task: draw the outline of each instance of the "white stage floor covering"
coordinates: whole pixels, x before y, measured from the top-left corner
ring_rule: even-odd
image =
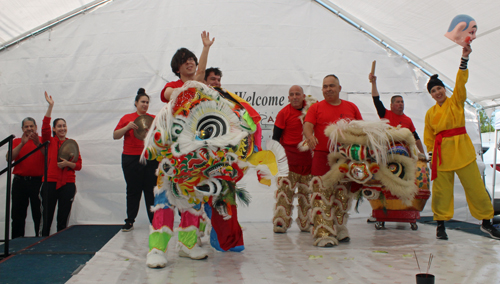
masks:
[[[309,233],[300,233],[295,223],[286,234],[273,234],[271,223],[242,223],[245,246],[245,250],[240,253],[211,251],[208,260],[195,260],[179,257],[176,247],[177,237],[172,237],[167,251],[168,265],[162,269],[151,269],[146,266],[146,255],[148,251],[148,237],[149,229],[147,225],[137,225],[133,231],[118,233],[76,274],[66,283],[257,283],[401,283],[416,283],[415,276],[419,271],[414,254],[415,249],[422,273],[427,271],[429,255],[434,254],[429,273],[436,275],[436,283],[500,283],[500,241],[454,230],[448,229],[449,241],[435,239],[435,226],[420,224],[418,231],[411,231],[409,224],[397,223],[386,223],[386,230],[376,230],[373,224],[367,224],[365,219],[349,219],[348,227],[350,231],[351,241],[332,248],[320,248],[312,246],[312,238]],[[207,235],[203,240],[204,247],[210,247]]]

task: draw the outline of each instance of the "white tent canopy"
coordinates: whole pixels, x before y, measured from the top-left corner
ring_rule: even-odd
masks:
[[[207,29],[216,39],[209,55],[208,66],[218,66],[224,71],[222,86],[251,101],[263,118],[264,139],[270,139],[274,118],[283,105],[258,105],[253,97],[278,96],[287,101],[288,88],[295,84],[303,86],[306,92],[322,100],[320,86],[325,75],[333,73],[339,76],[343,90],[341,97],[357,104],[366,120],[378,119],[370,94],[371,87],[367,78],[373,60],[377,60],[378,85],[382,100],[388,108],[391,95],[402,94],[407,105],[406,112],[412,118],[422,138],[425,111],[434,104],[425,88],[427,76],[404,59],[383,48],[357,29],[347,23],[314,1],[303,0],[243,1],[222,0],[204,1],[117,0],[92,11],[75,17],[47,31],[0,52],[0,95],[2,99],[0,122],[0,139],[13,133],[19,137],[21,120],[28,115],[34,117],[40,125],[47,106],[42,92],[46,91],[55,98],[53,117],[64,117],[68,125],[68,136],[79,142],[83,163],[82,171],[77,173],[77,192],[70,223],[121,223],[125,216],[125,183],[121,172],[120,159],[123,141],[112,141],[112,132],[123,114],[134,112],[133,101],[138,88],[143,86],[151,97],[149,112],[155,114],[163,105],[159,99],[159,93],[166,82],[177,79],[170,69],[170,58],[179,47],[186,47],[199,56],[202,48],[200,33]],[[270,221],[272,215],[274,186],[267,188],[256,183],[254,174],[244,180],[253,198],[250,208],[240,208],[239,216],[242,221]],[[468,107],[466,113],[468,122],[467,129],[475,144],[480,145],[475,109]],[[465,199],[458,188],[455,205],[458,213],[466,211]],[[461,52],[456,48],[448,60],[457,72]],[[4,208],[5,182],[4,174],[0,179],[0,208]],[[143,207],[137,221],[148,222]],[[370,210],[366,201],[363,213],[367,215]],[[5,212],[0,212],[1,223]],[[0,222],[0,234],[4,228]]]
[[[84,6],[96,0],[51,0],[29,1],[22,1],[0,0],[0,7],[2,7],[0,14],[0,45],[3,45],[17,38],[21,35],[32,32],[38,28],[54,21],[58,19],[62,16],[75,10],[79,10]]]
[[[500,62],[497,49],[500,44],[500,19],[497,14],[500,9],[500,2],[491,0],[478,2],[464,1],[411,1],[407,0],[403,1],[393,0],[385,1],[362,1],[334,0],[329,2],[342,12],[356,20],[359,24],[399,50],[432,73],[438,73],[442,78],[446,78],[445,82],[452,86],[455,79],[457,67],[459,63],[456,58],[461,51],[461,47],[444,37],[452,19],[459,14],[466,14],[472,16],[478,24],[477,38],[472,44],[473,52],[469,63],[470,77],[467,86],[469,97],[472,101],[485,106],[500,103],[500,83],[498,79]]]
[[[359,1],[337,0],[332,1],[324,0],[325,4],[330,6],[353,20],[388,44],[397,49],[423,67],[434,73],[439,73],[445,82],[453,86],[457,64],[456,54],[460,53],[460,47],[443,36],[454,16],[460,14],[468,14],[475,18],[478,23],[478,37],[473,43],[473,52],[470,63],[471,75],[468,85],[469,97],[473,102],[486,106],[500,104],[500,83],[497,79],[499,74],[500,58],[495,46],[500,46],[500,18],[496,15],[500,8],[500,2],[492,0],[482,1],[478,3],[463,0],[451,1],[400,1],[396,0],[380,1],[371,1],[363,0]],[[25,0],[21,1],[7,0],[0,0],[0,46],[47,23],[51,22],[81,7],[88,7],[103,0]]]

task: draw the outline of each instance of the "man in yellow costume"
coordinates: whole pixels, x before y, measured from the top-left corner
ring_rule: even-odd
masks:
[[[465,130],[464,104],[467,98],[465,85],[468,78],[467,62],[472,51],[469,44],[463,48],[461,63],[457,76],[453,94],[449,99],[446,95],[446,90],[442,81],[434,74],[427,83],[427,88],[432,97],[436,100],[436,104],[427,111],[425,119],[424,142],[429,152],[429,156],[432,161],[431,165],[433,182],[432,191],[432,207],[434,218],[438,223],[436,239],[448,240],[444,223],[453,217],[454,209],[454,199],[453,194],[454,176],[455,172],[459,177],[464,189],[471,214],[475,218],[482,221],[481,230],[495,239],[500,239],[500,232],[494,228],[490,221],[494,214],[492,205],[480,175],[476,161],[476,153],[470,138]]]

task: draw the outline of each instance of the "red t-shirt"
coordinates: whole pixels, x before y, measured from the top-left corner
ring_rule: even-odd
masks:
[[[24,176],[39,177],[43,176],[44,172],[44,156],[39,149],[30,156],[14,167],[13,174]],[[30,139],[21,149],[18,155],[14,161],[17,161],[36,148],[34,142]],[[17,138],[13,140],[13,148],[17,147],[21,142],[21,138]],[[42,137],[39,137],[39,141],[42,141]]]
[[[416,130],[412,121],[409,117],[404,114],[400,115],[398,115],[389,110],[386,110],[384,118],[389,120],[389,125],[396,127],[400,125],[405,128],[408,128],[412,133],[416,131]]]
[[[334,106],[324,100],[314,104],[309,108],[304,122],[311,122],[314,126],[314,135],[318,140],[318,144],[314,150],[317,151],[322,151],[329,152],[328,144],[329,138],[324,133],[326,127],[331,124],[341,119],[354,120],[362,120],[362,117],[357,106],[353,103],[348,101],[342,100],[338,106]]]
[[[67,183],[75,183],[75,171],[81,170],[82,166],[82,161],[80,153],[74,169],[68,167],[61,169],[57,166],[57,162],[58,152],[60,147],[65,140],[61,140],[57,137],[52,137],[52,130],[50,125],[51,119],[50,117],[44,117],[43,121],[42,130],[42,143],[46,141],[50,141],[48,149],[48,165],[47,182],[57,182],[62,180],[64,184]]]
[[[130,128],[124,135],[123,154],[128,155],[141,155],[144,148],[144,141],[137,139],[134,135],[134,130]],[[118,130],[123,128],[129,124],[129,122],[133,122],[140,115],[136,112],[127,114],[122,117],[116,127],[114,131]],[[148,115],[154,118],[156,116],[146,113]]]
[[[183,86],[184,84],[184,83],[180,78],[179,80],[170,82],[167,83],[163,89],[160,94],[161,98],[161,101],[165,103],[168,103],[169,101],[165,99],[164,94],[165,91],[168,87],[173,88],[179,88]]]
[[[294,146],[296,147],[303,139],[303,125],[299,118],[303,111],[293,108],[290,103],[277,114],[276,119],[275,125],[283,130],[280,142],[283,145]]]
[[[302,152],[296,147],[303,139],[303,125],[299,118],[303,111],[294,108],[289,104],[278,113],[276,119],[275,126],[284,130],[280,139],[280,144],[282,144],[286,153],[289,166],[297,165],[304,166],[311,165],[312,161],[312,156],[310,151]]]

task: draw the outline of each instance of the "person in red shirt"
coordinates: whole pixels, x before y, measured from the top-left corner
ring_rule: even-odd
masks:
[[[203,49],[200,57],[199,64],[196,56],[192,52],[185,48],[179,48],[172,58],[171,63],[171,70],[181,79],[167,83],[161,92],[160,97],[162,102],[168,103],[171,95],[175,88],[183,87],[184,83],[191,80],[195,80],[200,82],[204,82],[205,73],[208,57],[209,50],[215,39],[210,40],[208,31],[203,31],[201,35],[203,45]]]
[[[343,209],[349,207],[351,199],[345,190],[340,190],[336,187],[324,188],[322,181],[322,176],[330,170],[327,157],[329,153],[329,140],[324,133],[325,128],[329,125],[341,119],[350,120],[362,120],[362,117],[356,105],[350,102],[340,99],[341,86],[338,77],[334,75],[328,75],[324,78],[322,89],[324,100],[312,105],[307,112],[303,129],[303,131],[308,147],[314,150],[311,172],[313,176],[312,187],[313,196],[316,196],[313,201],[312,215],[314,226],[312,231],[314,239],[314,245],[322,247],[331,247],[336,245],[340,242],[347,242],[350,240],[347,229],[345,225],[347,221],[347,211]],[[342,220],[342,224],[338,224],[338,219]]]
[[[287,229],[291,226],[292,220],[293,202],[295,195],[295,188],[297,188],[298,206],[298,216],[296,220],[301,231],[305,232],[309,232],[311,227],[310,214],[310,198],[309,183],[311,179],[312,151],[307,151],[303,152],[298,149],[298,144],[302,141],[303,123],[304,113],[316,100],[309,96],[307,100],[302,87],[295,85],[289,89],[289,104],[279,111],[276,117],[276,121],[274,126],[272,139],[278,141],[284,147],[288,161],[289,171],[288,177],[282,177],[278,178],[278,188],[275,195],[276,202],[273,221],[273,231],[276,233],[286,233]]]
[[[47,167],[47,181],[46,186],[42,187],[41,194],[44,211],[42,231],[42,236],[49,236],[56,205],[58,206],[57,219],[57,232],[66,228],[68,223],[72,205],[76,193],[75,178],[75,171],[81,170],[82,166],[82,160],[80,154],[75,162],[75,157],[70,161],[63,159],[58,160],[58,150],[66,139],[67,129],[66,121],[62,118],[58,118],[53,121],[53,127],[50,127],[51,115],[54,104],[54,100],[45,91],[45,96],[46,100],[49,104],[42,126],[42,143],[46,141],[50,142],[47,155],[48,162]]]
[[[44,171],[44,157],[40,149],[14,167],[13,172],[14,176],[12,184],[12,208],[11,212],[12,224],[12,231],[11,235],[12,239],[25,236],[25,221],[27,214],[27,210],[29,203],[31,206],[31,211],[34,224],[35,234],[38,237],[40,233],[41,215],[41,203],[39,195],[42,182],[42,178]],[[17,138],[13,140],[13,144],[12,157],[13,161],[17,161],[40,145],[41,137],[38,137],[36,121],[30,117],[26,117],[22,122],[22,128],[23,134],[21,138]]]
[[[402,95],[396,95],[391,97],[390,111],[389,109],[388,111],[380,100],[380,96],[377,87],[376,83],[377,77],[373,74],[369,72],[369,80],[372,85],[372,94],[373,102],[377,110],[378,116],[381,118],[388,119],[391,126],[396,127],[399,125],[410,130],[415,138],[416,144],[419,151],[419,159],[427,161],[421,140],[418,135],[416,131],[415,127],[410,117],[406,116],[404,113],[404,101]],[[376,222],[376,218],[370,216],[366,222]]]
[[[124,115],[120,120],[113,133],[114,140],[124,138],[122,158],[122,169],[127,186],[126,191],[127,217],[121,231],[129,231],[133,229],[133,224],[138,213],[140,205],[141,196],[143,193],[150,223],[152,222],[154,213],[149,209],[154,205],[154,188],[156,184],[156,170],[158,166],[158,161],[147,161],[146,166],[139,162],[144,146],[144,141],[137,139],[134,135],[134,129],[138,129],[138,126],[134,123],[135,119],[142,115],[148,115],[154,118],[156,116],[147,113],[150,99],[143,88],[140,88],[135,99],[136,112]]]
[[[419,149],[421,155],[423,155],[422,159],[425,159],[425,152],[423,148],[422,142],[417,133],[414,125],[410,117],[406,116],[404,113],[404,101],[402,95],[396,95],[391,98],[390,110],[386,109],[383,104],[380,100],[380,98],[376,83],[377,77],[371,73],[369,75],[369,79],[372,85],[372,95],[374,104],[377,110],[378,115],[381,119],[383,118],[388,119],[391,126],[396,127],[399,125],[410,130],[415,138],[417,148]]]

